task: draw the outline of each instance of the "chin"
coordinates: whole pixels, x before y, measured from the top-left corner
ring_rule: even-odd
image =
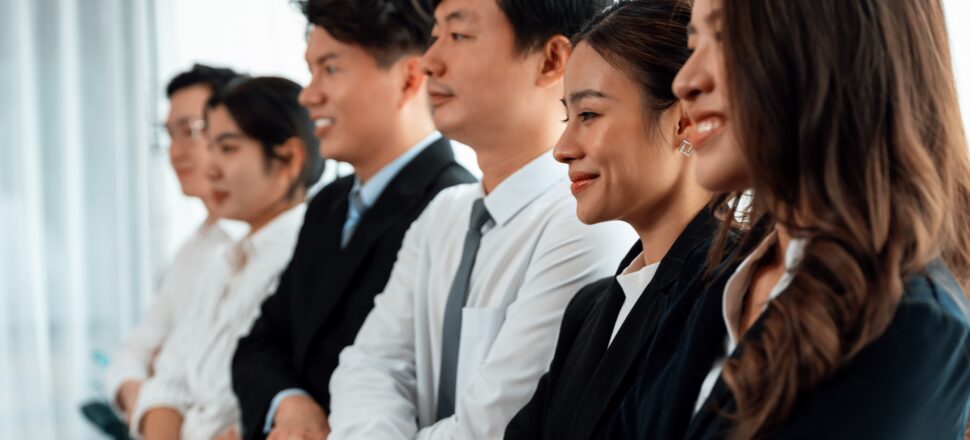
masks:
[[[576,210],[577,217],[583,224],[590,225],[596,224],[605,221],[600,213],[595,211],[585,210],[580,206],[577,206],[577,212]]]

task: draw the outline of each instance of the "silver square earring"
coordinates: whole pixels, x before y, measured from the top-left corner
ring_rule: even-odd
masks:
[[[692,156],[693,150],[693,146],[689,141],[685,140],[684,139],[680,146],[678,151],[682,154],[688,157]]]

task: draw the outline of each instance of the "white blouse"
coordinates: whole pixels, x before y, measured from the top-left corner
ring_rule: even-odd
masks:
[[[737,333],[745,297],[749,289],[752,277],[757,264],[776,243],[778,239],[776,230],[770,234],[750,255],[746,257],[726,283],[723,296],[723,317],[727,330],[728,335],[725,341],[725,353],[729,356],[733,353],[741,336]],[[804,239],[792,238],[789,242],[784,261],[786,270],[769,294],[769,299],[765,303],[761,313],[766,309],[769,302],[778,296],[789,286],[804,255],[804,250],[809,240]],[[695,406],[694,413],[696,414],[710,395],[722,372],[726,356],[716,361],[714,365],[702,384]]]
[[[610,339],[610,345],[619,330],[643,292],[655,276],[660,264],[659,262],[649,265],[645,265],[642,252],[638,257],[634,259],[622,274],[616,276],[616,279],[624,294],[625,299],[618,313]]]
[[[279,276],[290,260],[307,207],[301,204],[282,214],[257,232],[223,248],[220,256],[211,260],[201,272],[205,274],[194,285],[191,303],[179,304],[183,316],[163,345],[156,362],[155,374],[142,385],[132,420],[131,433],[137,436],[143,416],[151,409],[163,407],[174,409],[182,415],[181,439],[209,439],[240,421],[240,409],[231,388],[231,360],[239,338],[246,334],[258,315],[261,303],[275,289]]]
[[[143,381],[151,375],[153,362],[162,344],[174,326],[179,312],[179,305],[190,303],[194,292],[191,287],[202,266],[213,258],[221,248],[233,240],[223,222],[219,221],[209,225],[203,224],[197,230],[182,246],[162,278],[154,299],[141,320],[113,355],[105,377],[105,391],[109,401],[114,402],[123,383],[129,380]]]

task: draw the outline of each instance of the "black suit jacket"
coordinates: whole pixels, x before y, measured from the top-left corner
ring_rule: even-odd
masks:
[[[704,275],[707,253],[717,225],[706,208],[698,214],[675,241],[671,248],[661,261],[656,274],[637,301],[610,345],[610,339],[619,311],[625,299],[622,289],[614,277],[605,278],[584,287],[569,304],[565,312],[555,353],[549,371],[541,377],[534,396],[511,421],[505,433],[505,439],[579,439],[602,438],[621,400],[632,386],[649,342],[654,336],[657,324],[671,305],[698,295],[710,285]],[[639,241],[621,263],[617,273],[621,273],[643,250]]]
[[[926,268],[924,274],[907,281],[904,296],[887,331],[816,389],[800,396],[792,413],[770,439],[963,439],[970,402],[970,330],[966,316],[951,293],[962,297],[963,293],[948,270],[937,261]],[[736,410],[735,402],[724,381],[720,379],[698,413],[692,417],[701,384],[717,359],[724,356],[726,331],[722,315],[722,294],[710,291],[696,306],[687,319],[672,326],[683,328],[684,338],[657,354],[668,356],[666,361],[659,356],[646,360],[634,389],[622,403],[612,427],[611,438],[689,439],[730,439],[731,423],[727,417]],[[740,342],[738,349],[743,350],[744,342],[762,332],[763,315]]]
[[[382,291],[389,277],[406,231],[437,193],[450,186],[475,181],[469,172],[455,162],[449,141],[441,139],[428,147],[408,163],[389,184],[372,207],[364,213],[345,249],[340,244],[348,207],[348,197],[354,182],[353,175],[338,179],[321,190],[311,202],[291,261],[282,275],[276,292],[265,301],[249,335],[240,340],[232,364],[233,387],[241,406],[245,439],[263,439],[263,426],[273,397],[282,390],[295,387],[305,390],[325,409],[329,409],[330,397],[327,384],[337,364],[340,351],[352,343],[361,325],[373,306],[373,298]]]

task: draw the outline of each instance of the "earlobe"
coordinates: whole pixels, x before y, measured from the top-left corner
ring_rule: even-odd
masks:
[[[540,63],[537,85],[544,87],[558,83],[564,75],[566,64],[571,53],[572,48],[568,39],[563,35],[556,35],[549,39],[542,48],[542,59]]]

